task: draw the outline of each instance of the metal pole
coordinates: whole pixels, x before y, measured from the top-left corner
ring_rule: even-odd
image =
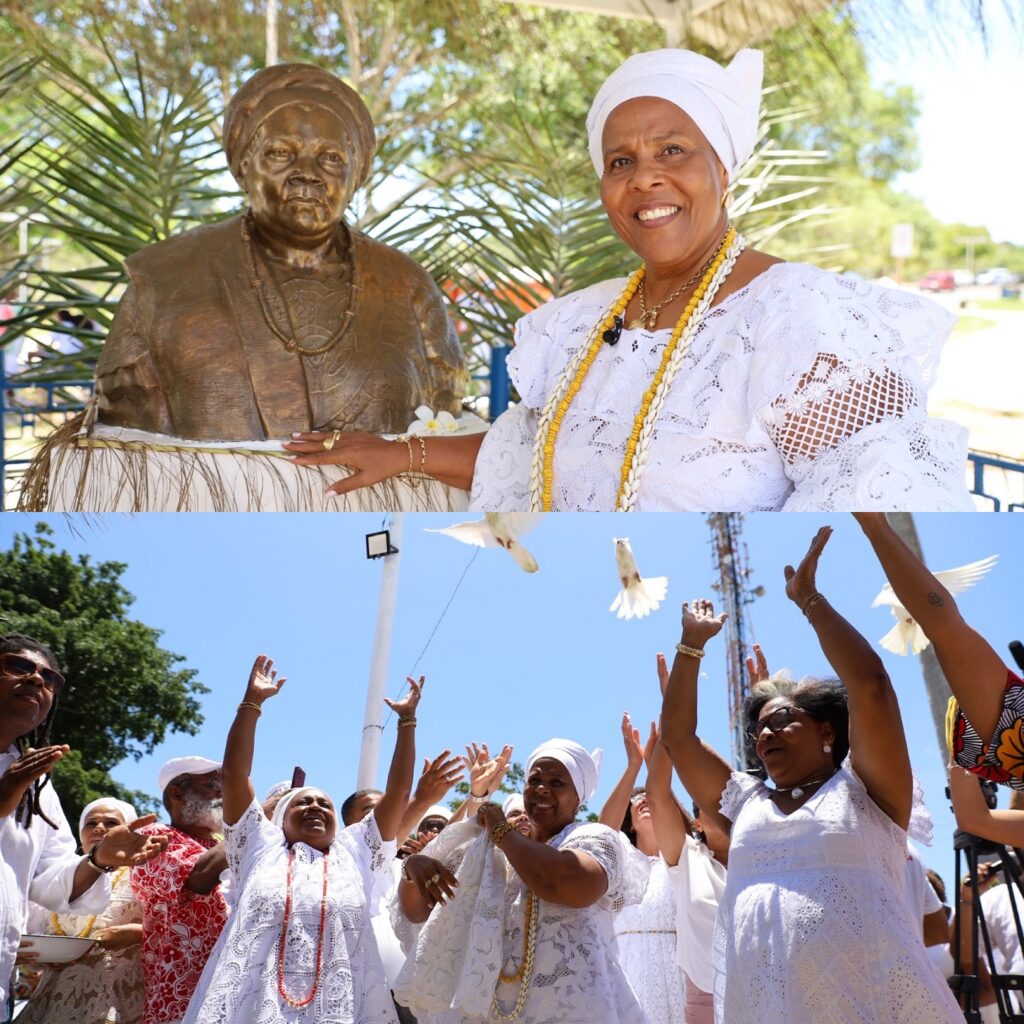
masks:
[[[266,9],[266,55],[265,62],[268,67],[278,63],[278,43],[277,18],[278,4],[277,0],[267,0]]]
[[[397,593],[403,514],[399,512],[393,515],[390,531],[392,545],[400,550],[384,557],[378,612],[367,695],[356,789],[373,788],[376,782],[385,708],[383,698],[387,692],[388,666]]]
[[[919,656],[927,694],[936,734],[941,762],[945,770],[949,758],[946,745],[945,728],[945,719],[948,702],[952,692],[939,665],[933,645],[929,645]],[[911,513],[889,513],[888,518],[895,531],[922,563],[927,564],[924,559],[916,527]]]

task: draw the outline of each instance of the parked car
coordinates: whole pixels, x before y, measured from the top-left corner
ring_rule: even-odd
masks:
[[[1017,276],[1007,268],[1003,267],[994,267],[977,275],[976,282],[979,285],[1009,285],[1016,284],[1018,280]]]
[[[948,270],[930,271],[922,278],[916,282],[916,286],[923,291],[951,291],[955,289],[956,285],[953,271]]]
[[[958,287],[969,286],[975,284],[975,276],[970,270],[964,269],[955,269],[952,271],[955,284]]]

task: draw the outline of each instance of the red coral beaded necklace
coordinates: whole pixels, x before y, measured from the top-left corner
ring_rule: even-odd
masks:
[[[286,879],[286,898],[278,952],[278,992],[285,1003],[294,1008],[304,1008],[312,1002],[318,990],[321,975],[323,944],[326,920],[328,883],[328,854],[323,854],[323,883],[319,926],[316,951],[316,964],[312,989],[307,997],[300,1000],[288,994],[284,984],[284,967],[288,925],[291,913],[292,899],[292,871],[295,852],[293,848],[289,854]]]

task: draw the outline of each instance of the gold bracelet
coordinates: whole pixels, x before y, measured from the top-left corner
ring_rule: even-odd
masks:
[[[396,442],[402,442],[406,444],[408,453],[408,467],[406,471],[408,473],[413,473],[413,450],[410,435],[399,435],[393,440]]]
[[[815,592],[809,596],[803,604],[801,610],[804,615],[807,616],[810,610],[824,599],[824,595],[819,592]]]
[[[424,475],[427,458],[427,452],[425,438],[421,435],[417,435],[416,438],[420,444],[421,454],[420,464],[418,472]]]
[[[688,646],[680,642],[676,646],[676,651],[679,653],[699,660],[704,657],[706,652],[704,650]]]
[[[500,847],[503,840],[508,833],[516,830],[515,827],[506,820],[501,822],[492,829],[492,841],[496,847]]]
[[[400,716],[398,722],[398,728],[415,726],[417,722],[417,718],[414,716]]]
[[[237,711],[240,711],[244,708],[249,708],[255,710],[259,716],[263,713],[260,705],[254,702],[248,701],[244,701],[238,705]]]

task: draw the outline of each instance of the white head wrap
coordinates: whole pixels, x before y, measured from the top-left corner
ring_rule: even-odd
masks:
[[[81,812],[78,831],[80,837],[85,821],[92,811],[101,806],[108,807],[117,811],[121,814],[125,824],[132,823],[138,816],[135,809],[131,804],[112,797],[106,797],[94,800],[85,806]]]
[[[265,803],[278,796],[288,791],[292,786],[291,780],[283,780],[272,785],[267,791],[263,798],[262,802]]]
[[[759,50],[741,49],[726,68],[701,55],[683,49],[662,49],[633,55],[608,77],[597,93],[587,118],[589,152],[598,175],[602,175],[604,166],[602,137],[605,123],[614,109],[630,99],[648,96],[669,100],[690,116],[705,136],[731,177],[752,153],[757,135],[763,72],[763,55]]]
[[[506,818],[512,813],[525,811],[523,795],[518,793],[513,793],[506,797],[502,805],[502,811]]]
[[[568,771],[581,802],[585,801],[593,795],[597,788],[603,751],[599,748],[589,753],[580,745],[571,740],[556,738],[545,742],[536,748],[529,757],[527,768],[528,775],[535,762],[542,758],[553,758],[563,765]]]
[[[420,822],[431,817],[442,817],[446,821],[450,821],[453,812],[448,808],[442,805],[432,805],[421,817]]]
[[[186,775],[205,775],[215,771],[220,771],[223,763],[200,756],[186,757],[172,758],[159,769],[157,780],[159,789],[162,793],[169,783],[179,776]]]

